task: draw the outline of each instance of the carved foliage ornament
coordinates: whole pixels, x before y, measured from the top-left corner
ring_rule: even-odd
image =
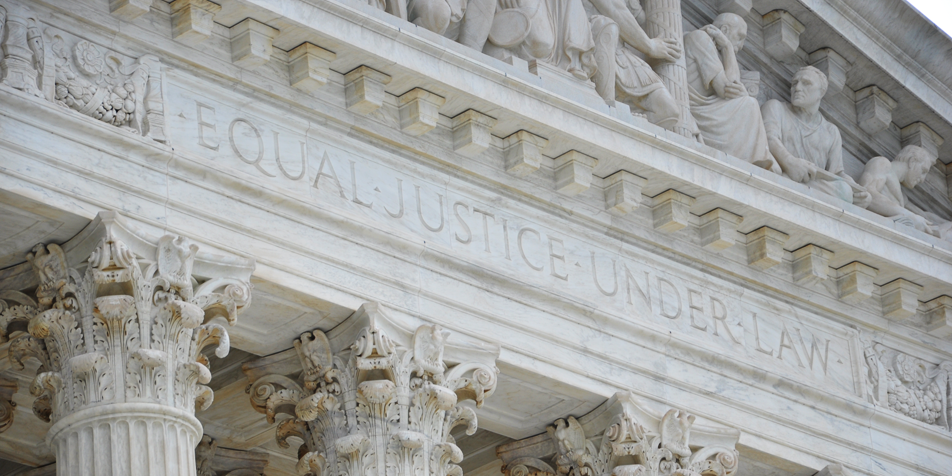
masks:
[[[181,237],[166,235],[159,240],[154,262],[143,263],[109,231],[89,257],[85,273],[69,267],[64,251],[57,244],[37,245],[27,257],[39,282],[35,300],[20,292],[5,292],[0,297],[0,340],[12,338],[9,347],[11,364],[22,369],[30,356],[41,362],[30,391],[36,398],[33,409],[39,418],[49,421],[90,406],[124,402],[149,402],[167,405],[191,412],[196,408],[203,409],[212,403],[212,391],[206,385],[211,377],[207,359],[202,353],[207,346],[216,345],[216,356],[225,357],[229,349],[228,333],[220,324],[207,322],[212,318],[223,315],[231,325],[235,323],[238,311],[250,302],[250,283],[228,278],[213,279],[199,285],[190,273],[198,247]]]
[[[573,417],[558,420],[542,435],[501,446],[496,450],[504,462],[503,472],[508,476],[550,475],[581,476],[730,476],[736,473],[738,466],[738,453],[733,447],[738,433],[722,432],[721,440],[702,447],[692,445],[690,437],[695,417],[674,409],[670,410],[659,420],[651,417],[638,406],[630,394],[623,391],[580,420]],[[588,427],[589,436],[583,426]]]
[[[866,347],[865,354],[867,373],[867,397],[874,403],[914,419],[952,431],[950,394],[952,396],[952,362],[943,362],[936,365],[876,343]]]
[[[480,362],[463,362],[449,367],[442,358],[447,334],[438,326],[423,325],[416,330],[409,347],[401,346],[372,322],[362,329],[353,345],[333,354],[327,335],[317,330],[305,333],[294,342],[304,370],[298,380],[276,375],[261,377],[251,385],[252,405],[273,423],[278,415],[288,415],[277,427],[277,441],[282,447],[289,448],[288,437],[299,437],[305,442],[299,451],[298,474],[317,476],[463,476],[459,464],[463,456],[449,432],[458,425],[466,425],[467,435],[476,431],[476,416],[471,407],[458,404],[463,400],[473,400],[478,408],[495,389],[497,369],[493,365]]]
[[[91,42],[74,38],[66,33],[51,28],[43,29],[36,14],[28,7],[12,2],[0,1],[0,40],[2,44],[2,58],[0,62],[0,83],[26,93],[46,99],[104,122],[162,142],[166,142],[161,67],[157,56],[145,55],[133,60],[126,59]]]

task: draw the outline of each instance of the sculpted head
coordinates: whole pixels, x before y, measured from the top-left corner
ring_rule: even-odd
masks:
[[[722,13],[715,18],[713,24],[716,28],[720,29],[731,42],[733,46],[735,53],[742,49],[744,43],[747,35],[747,25],[743,18],[736,14],[732,13]]]
[[[918,146],[910,145],[903,148],[894,160],[895,163],[901,163],[906,165],[907,171],[905,178],[901,183],[906,187],[912,189],[924,181],[935,160],[926,150]]]
[[[805,109],[812,109],[818,107],[821,100],[827,91],[828,85],[828,80],[825,74],[818,69],[812,66],[805,66],[798,71],[794,76],[791,83],[791,103],[795,106]]]

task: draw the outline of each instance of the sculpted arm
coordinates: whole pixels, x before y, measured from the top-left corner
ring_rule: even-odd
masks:
[[[891,164],[889,160],[884,157],[875,157],[867,163],[864,171],[859,180],[859,185],[865,187],[871,197],[871,201],[867,209],[883,216],[890,217],[908,214],[906,209],[893,198],[884,193],[887,189],[887,181],[891,172]]]
[[[870,197],[870,202],[867,209],[883,216],[894,219],[904,218],[912,223],[907,223],[924,232],[935,234],[931,224],[922,210],[910,203],[905,203],[888,192],[891,179],[894,180],[895,193],[902,193],[896,177],[892,177],[892,163],[884,157],[875,157],[868,162],[862,175],[859,180],[859,185],[865,187]]]
[[[814,179],[816,172],[816,166],[790,153],[783,144],[783,138],[781,126],[782,118],[784,113],[783,104],[776,100],[770,100],[761,108],[770,152],[775,157],[785,174],[794,181],[804,183]]]
[[[624,41],[643,53],[651,57],[674,61],[681,57],[681,47],[675,39],[650,39],[627,6],[625,0],[592,0],[592,4],[596,7],[599,12],[615,21],[619,28],[619,34]],[[643,12],[639,10],[639,14],[643,15]]]

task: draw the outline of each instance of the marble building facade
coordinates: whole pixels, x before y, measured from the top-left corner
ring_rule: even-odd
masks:
[[[952,167],[952,39],[900,0],[0,0],[0,475],[397,476],[863,476],[952,475]]]

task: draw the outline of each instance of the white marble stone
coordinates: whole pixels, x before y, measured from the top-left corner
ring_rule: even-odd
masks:
[[[468,43],[467,14],[476,26],[495,16],[495,6],[471,1],[444,29],[400,2],[225,1],[201,31],[194,1],[154,2],[137,19],[113,14],[109,0],[29,3],[1,0],[5,14],[0,84],[0,220],[0,292],[35,293],[38,282],[25,258],[36,242],[59,243],[80,274],[96,244],[83,229],[102,209],[118,209],[143,236],[183,235],[214,254],[241,256],[215,266],[197,259],[194,276],[239,275],[253,284],[253,301],[229,335],[239,354],[208,358],[216,400],[197,420],[169,412],[150,416],[157,426],[177,427],[187,449],[205,433],[226,449],[268,452],[268,469],[212,468],[217,476],[246,469],[271,476],[337,471],[296,421],[332,390],[334,379],[308,380],[292,342],[304,332],[329,336],[335,355],[346,357],[359,329],[348,319],[366,301],[380,302],[389,312],[398,352],[385,357],[385,338],[354,375],[366,383],[399,378],[375,365],[412,347],[412,330],[443,328],[450,332],[441,365],[410,375],[421,382],[395,398],[409,410],[430,395],[465,399],[471,382],[445,378],[466,360],[455,344],[496,343],[497,386],[480,408],[460,407],[478,417],[478,433],[427,438],[427,456],[446,450],[443,470],[477,476],[514,472],[496,457],[496,446],[533,438],[553,449],[546,456],[553,474],[586,468],[584,455],[603,455],[601,430],[579,434],[574,426],[618,391],[632,391],[650,416],[636,420],[668,450],[687,454],[671,432],[691,426],[691,455],[717,439],[737,451],[737,476],[834,474],[943,476],[952,463],[948,419],[940,414],[952,351],[946,319],[952,278],[952,243],[761,169],[696,141],[686,120],[669,132],[599,95],[613,84],[589,70],[598,47],[535,60],[532,70],[513,56],[502,62]],[[856,177],[874,154],[892,158],[901,146],[922,146],[933,163],[920,186],[899,192],[925,212],[952,219],[952,202],[935,159],[948,158],[951,112],[941,52],[950,42],[899,1],[818,0],[809,5],[763,4],[745,16],[750,35],[742,54],[741,82],[750,96],[785,98],[790,72],[810,63],[827,73],[832,84],[817,112],[842,132],[844,173]],[[746,14],[750,1],[654,1],[620,3],[612,24],[592,17],[604,6],[577,2],[585,11],[560,26],[587,26],[623,49],[661,42],[669,46],[641,72],[656,72],[678,109],[690,102],[670,43],[722,11]],[[0,436],[0,458],[46,468],[58,458],[67,472],[82,466],[44,444],[51,425],[30,416],[36,361],[17,371],[9,359],[22,351],[9,342],[29,334],[29,323],[19,320],[0,342],[1,402],[15,403],[13,423]],[[255,382],[270,372],[290,378],[303,394],[274,398],[274,425],[250,409],[243,372]],[[887,127],[871,137],[857,119],[853,91],[873,84],[897,101]],[[112,422],[81,417],[57,420],[53,439],[95,437]],[[435,431],[408,427],[370,433],[399,455]],[[233,59],[236,24],[268,25],[247,42],[270,47],[249,62]],[[760,9],[787,8],[805,28],[795,43],[768,34],[796,23],[763,24]],[[143,271],[151,264],[149,239],[131,240]],[[180,453],[164,451],[180,474],[192,474]],[[111,95],[134,93],[127,112]],[[928,60],[915,47],[923,44],[941,60]],[[287,437],[285,449],[273,438],[278,425]],[[545,14],[569,5],[539,2]],[[137,440],[115,442],[116,456]],[[560,451],[559,444],[576,444],[583,452]],[[416,421],[391,415],[378,421]],[[16,311],[0,308],[5,323]],[[770,49],[786,50],[780,62]]]

